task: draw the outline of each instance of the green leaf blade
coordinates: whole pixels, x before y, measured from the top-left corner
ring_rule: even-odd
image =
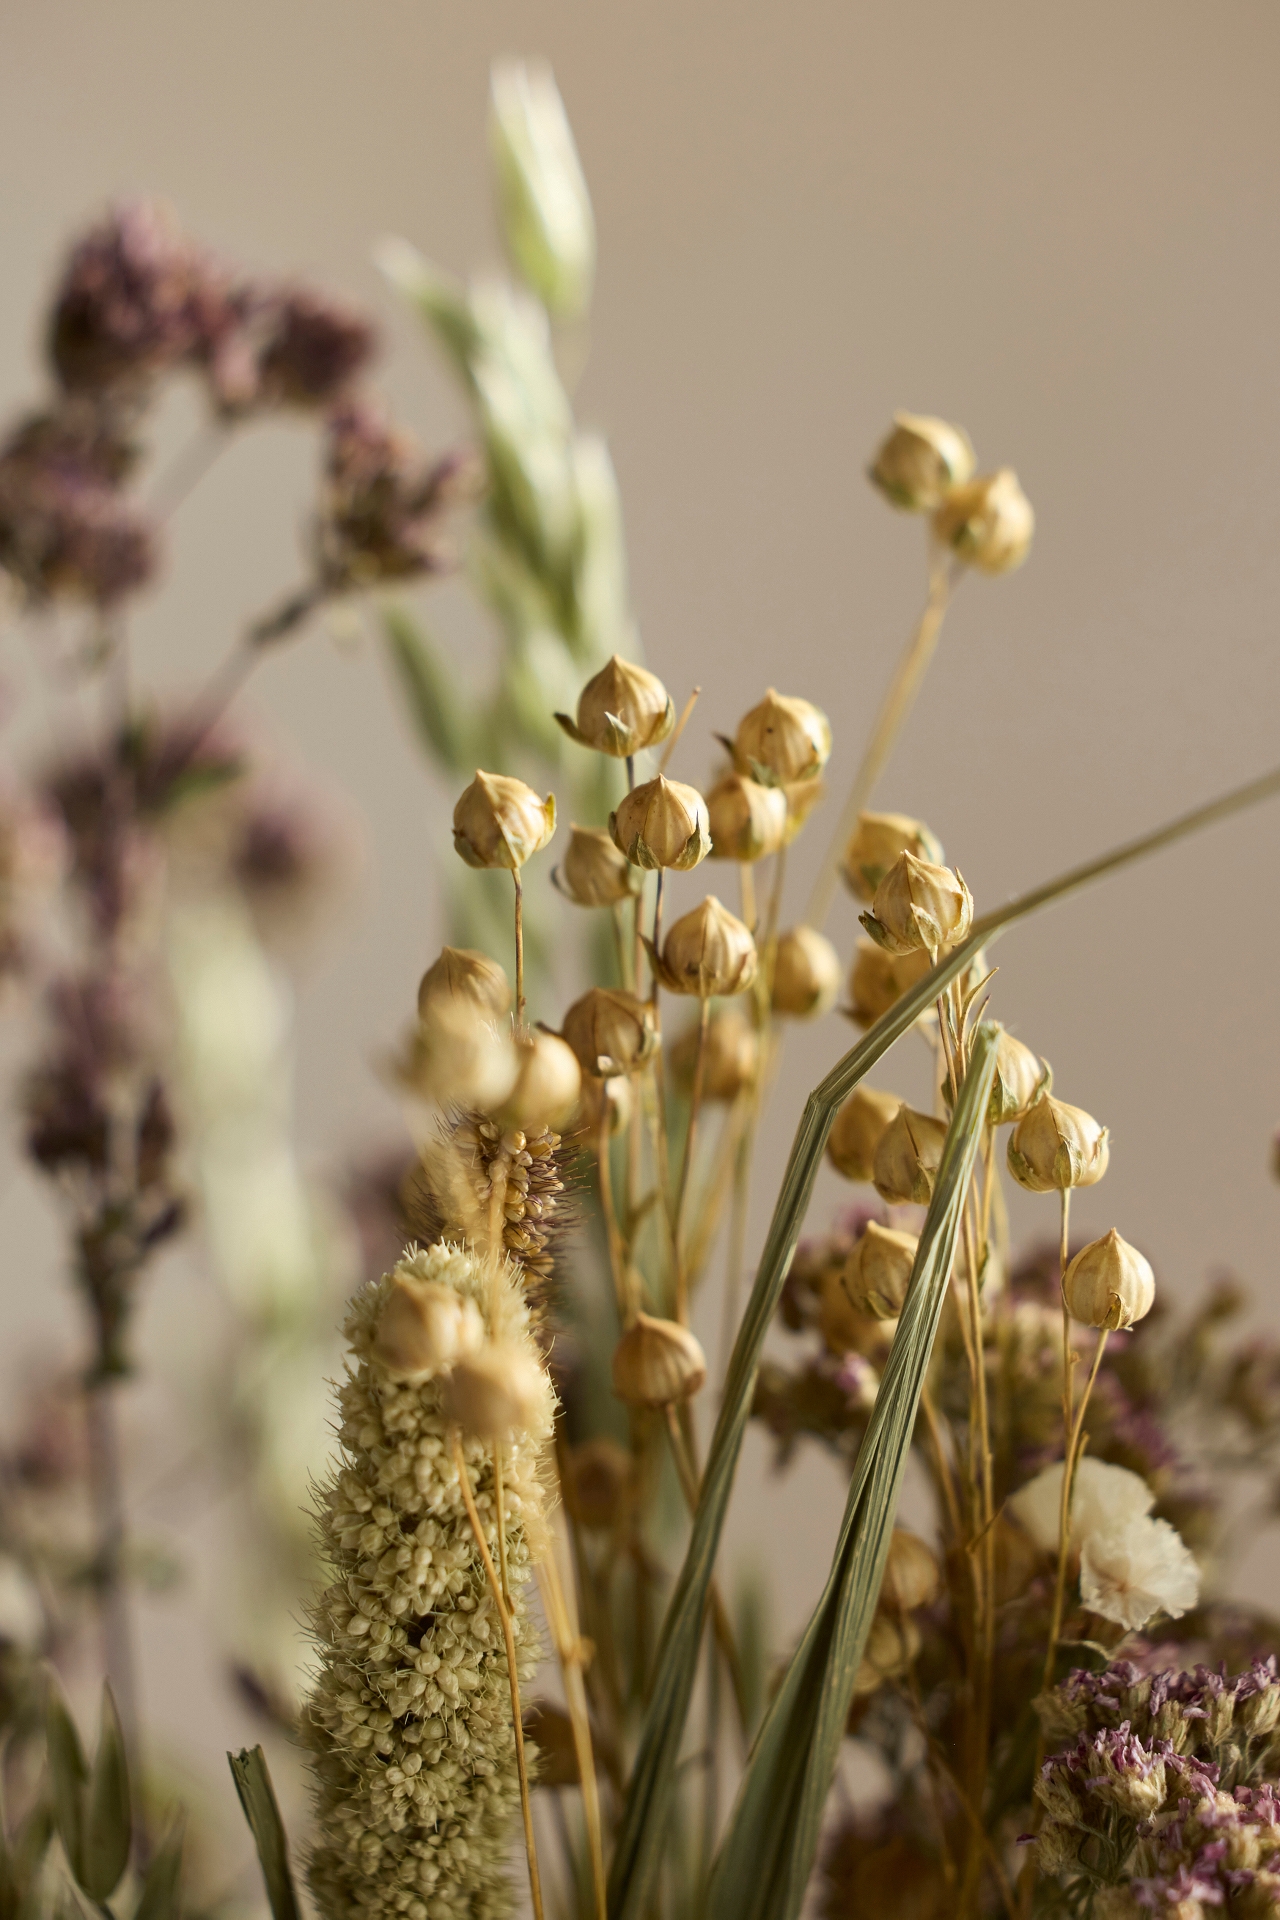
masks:
[[[180,1815],[172,1824],[153,1856],[147,1872],[133,1920],[178,1920],[179,1906],[179,1888],[185,1832],[185,1818]]]
[[[228,1752],[228,1760],[242,1808],[254,1839],[273,1920],[300,1920],[300,1912],[289,1859],[288,1842],[261,1745],[234,1755]]]
[[[54,1823],[74,1878],[82,1882],[85,1820],[84,1798],[89,1771],[81,1743],[58,1682],[51,1674],[46,1709],[46,1749]]]
[[[448,773],[471,771],[475,728],[456,689],[452,675],[424,634],[403,608],[389,607],[383,612],[383,628],[395,675],[409,716],[423,744]]]
[[[94,1901],[105,1902],[118,1885],[128,1864],[132,1839],[131,1797],[125,1741],[111,1686],[103,1684],[99,1739],[88,1787],[80,1884]]]

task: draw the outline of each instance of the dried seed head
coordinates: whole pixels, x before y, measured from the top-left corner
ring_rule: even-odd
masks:
[[[807,700],[780,695],[770,687],[762,701],[741,719],[733,744],[734,761],[740,771],[765,784],[783,786],[796,781],[807,780],[819,774],[829,758],[833,739],[827,716]]]
[[[710,850],[710,830],[706,803],[698,791],[687,784],[669,781],[662,775],[629,791],[610,818],[609,829],[614,843],[632,864],[647,869],[688,870],[700,863]]]
[[[1109,1161],[1109,1132],[1082,1110],[1063,1103],[1046,1093],[1037,1099],[1014,1128],[1009,1140],[1007,1159],[1010,1172],[1019,1185],[1032,1192],[1048,1192],[1093,1185],[1105,1175]]]
[[[818,1016],[830,1010],[838,996],[841,980],[840,960],[832,943],[812,926],[800,925],[780,935],[776,948],[772,997],[774,1012],[805,1018]]]
[[[574,1518],[585,1527],[597,1530],[609,1529],[616,1524],[624,1509],[631,1482],[632,1467],[629,1454],[614,1441],[605,1436],[573,1446],[568,1455],[568,1502]]]
[[[871,937],[888,952],[899,956],[923,949],[935,958],[942,947],[964,940],[972,924],[973,898],[958,871],[921,859],[905,850],[888,870],[875,892],[871,912],[860,915],[861,923]]]
[[[876,1151],[873,1169],[873,1181],[879,1195],[891,1204],[910,1202],[927,1205],[931,1199],[947,1131],[945,1123],[931,1116],[918,1112],[903,1104],[883,1135]]]
[[[750,1021],[736,1009],[726,1008],[715,1014],[708,1024],[703,1054],[702,1095],[704,1101],[731,1101],[754,1082],[759,1058],[758,1040]],[[676,1042],[671,1051],[671,1065],[678,1083],[685,1089],[691,1089],[696,1068],[699,1028],[695,1022]]]
[[[987,1115],[988,1125],[1001,1125],[1020,1119],[1043,1093],[1050,1091],[1052,1084],[1052,1071],[1048,1064],[1007,1031],[1002,1031],[997,1046],[996,1068]]]
[[[918,1247],[918,1236],[881,1226],[870,1221],[851,1251],[842,1272],[842,1285],[855,1310],[877,1320],[895,1320],[902,1310]]]
[[[515,1042],[518,1066],[515,1084],[493,1116],[505,1126],[532,1132],[564,1126],[578,1105],[583,1075],[574,1050],[558,1035],[536,1029],[519,1036]]]
[[[707,1369],[702,1347],[690,1330],[670,1320],[653,1317],[641,1312],[622,1336],[613,1355],[612,1374],[615,1393],[627,1404],[660,1409],[692,1398],[705,1382]]]
[[[873,1179],[875,1155],[883,1136],[902,1104],[899,1096],[860,1084],[839,1108],[833,1123],[827,1146],[827,1157],[837,1171],[850,1181],[869,1182]]]
[[[624,1075],[601,1078],[591,1074],[583,1074],[579,1102],[572,1130],[586,1133],[590,1142],[597,1141],[603,1116],[607,1113],[609,1135],[616,1135],[629,1125],[634,1109],[634,1098],[630,1080]]]
[[[563,713],[555,716],[562,729],[580,744],[616,758],[626,758],[666,740],[675,726],[675,708],[665,688],[654,674],[615,655],[584,687],[579,698],[576,723]]]
[[[532,1354],[521,1348],[496,1341],[473,1354],[461,1357],[444,1380],[442,1399],[447,1416],[467,1433],[489,1441],[508,1439],[517,1434],[535,1434],[549,1427],[554,1398],[549,1378]]]
[[[526,783],[514,778],[478,771],[472,783],[462,793],[453,811],[454,848],[470,867],[516,870],[551,840],[555,826],[555,796],[542,801]]]
[[[934,511],[944,500],[951,488],[970,479],[975,469],[975,453],[964,430],[937,418],[900,412],[894,414],[894,427],[879,448],[868,476],[894,506],[907,511]]]
[[[817,776],[786,783],[782,788],[787,804],[787,820],[784,844],[789,846],[799,833],[810,815],[826,797],[826,783]]]
[[[372,1341],[371,1353],[392,1379],[410,1385],[418,1385],[450,1369],[461,1357],[477,1352],[484,1342],[484,1327],[474,1302],[459,1294],[456,1289],[400,1271],[393,1273]]]
[[[829,1353],[837,1357],[855,1353],[868,1360],[882,1361],[894,1329],[856,1310],[843,1287],[840,1266],[827,1265],[817,1281],[817,1325],[820,1336]],[[873,1406],[878,1383],[877,1376],[871,1367],[842,1383],[842,1390],[865,1407]]]
[[[562,864],[552,871],[552,882],[563,896],[583,907],[611,906],[631,896],[634,891],[634,870],[613,842],[607,830],[573,825],[570,830],[570,840]]]
[[[868,1635],[862,1659],[855,1676],[853,1689],[855,1696],[873,1693],[884,1683],[907,1670],[920,1651],[921,1635],[910,1615],[880,1610],[874,1617]]]
[[[1069,1313],[1074,1320],[1100,1330],[1128,1329],[1150,1312],[1155,1296],[1154,1270],[1146,1259],[1114,1230],[1087,1245],[1071,1260],[1064,1277],[1063,1294]]]
[[[858,940],[849,982],[850,1014],[855,1023],[864,1028],[871,1026],[931,969],[932,961],[924,949],[902,956],[893,955],[870,940]]]
[[[452,1004],[472,1007],[490,1020],[499,1020],[510,1011],[511,993],[506,974],[500,965],[483,952],[445,946],[439,957],[423,975],[418,988],[418,1013],[422,1020],[429,1021],[435,1008]]]
[[[503,1102],[515,1083],[519,1063],[508,1023],[491,1020],[472,1002],[438,993],[429,996],[428,1009],[397,1068],[399,1078],[413,1092],[440,1107],[487,1112]]]
[[[846,847],[841,868],[842,876],[857,898],[870,902],[886,874],[904,852],[909,852],[920,860],[940,865],[944,859],[942,845],[923,823],[904,815],[862,812]]]
[[[561,1035],[573,1051],[584,1073],[604,1079],[634,1072],[650,1058],[658,1044],[651,1004],[622,989],[591,988],[567,1010]]]
[[[759,959],[751,931],[713,896],[708,896],[693,910],[676,921],[666,936],[658,973],[663,985],[673,992],[698,995],[702,999],[736,994],[748,988],[755,979]]]
[[[493,1222],[490,1206],[495,1181],[503,1192],[501,1244],[526,1300],[534,1301],[554,1270],[553,1235],[563,1221],[564,1165],[560,1155],[561,1135],[552,1129],[529,1131],[503,1127],[491,1120],[465,1119],[454,1125],[449,1144],[458,1151],[449,1156],[450,1165],[460,1161],[469,1168],[471,1197],[462,1199],[462,1209],[478,1229],[474,1237],[490,1245]],[[461,1219],[456,1192],[439,1203],[440,1223]]]
[[[712,858],[750,863],[777,852],[787,838],[788,808],[786,791],[775,786],[767,786],[734,770],[719,777],[707,796]]]
[[[967,563],[988,574],[1000,574],[1018,567],[1027,558],[1034,530],[1034,512],[1012,469],[1004,468],[991,475],[981,476],[955,488],[938,508],[933,522],[937,538],[956,552]]]
[[[929,1605],[936,1597],[940,1589],[940,1572],[936,1556],[924,1540],[906,1528],[896,1526],[892,1532],[880,1602],[904,1613]]]

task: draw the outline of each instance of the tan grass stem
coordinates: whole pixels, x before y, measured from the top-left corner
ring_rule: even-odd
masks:
[[[536,1568],[546,1616],[559,1663],[577,1762],[592,1881],[595,1920],[606,1920],[606,1892],[601,1811],[583,1669],[587,1655],[573,1613],[569,1588],[561,1581],[554,1536]]]

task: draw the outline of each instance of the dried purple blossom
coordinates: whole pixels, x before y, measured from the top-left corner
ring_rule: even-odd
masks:
[[[105,610],[146,584],[156,571],[156,536],[153,524],[122,492],[119,484],[133,462],[133,448],[109,433],[89,410],[72,404],[56,411],[32,416],[21,423],[0,451],[0,565],[13,577],[30,600],[37,603],[63,597],[82,599]]]
[[[315,409],[336,404],[370,363],[379,345],[375,326],[366,316],[339,300],[307,288],[279,288],[263,282],[242,281],[229,288],[197,351],[219,413],[231,420],[283,406]]]
[[[429,464],[409,438],[391,429],[369,405],[352,402],[333,412],[328,423],[324,486],[316,530],[322,577],[333,592],[444,570],[454,558],[445,536],[444,517],[451,508],[476,497],[480,481],[480,463],[470,453],[454,453]]]
[[[60,383],[69,391],[102,393],[118,386],[137,388],[191,356],[205,338],[221,298],[218,277],[207,258],[182,232],[169,209],[155,201],[120,204],[73,246],[54,300],[49,333],[49,354]]]

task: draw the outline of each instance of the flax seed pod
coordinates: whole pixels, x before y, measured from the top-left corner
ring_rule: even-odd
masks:
[[[918,1112],[903,1104],[885,1132],[876,1150],[873,1174],[874,1185],[882,1198],[893,1205],[910,1202],[925,1205],[931,1200],[947,1131],[946,1125],[934,1117]]]
[[[895,1527],[892,1532],[880,1602],[902,1612],[910,1612],[932,1603],[940,1589],[940,1571],[937,1558],[926,1542],[905,1527]]]
[[[499,1020],[510,1011],[511,993],[505,970],[483,951],[446,947],[420,980],[417,1003],[420,1020],[428,1020],[433,1009],[456,1004],[476,1008],[490,1020]]]
[[[673,923],[663,945],[661,959],[650,949],[659,979],[670,992],[698,995],[702,999],[738,994],[752,985],[759,963],[755,942],[748,928],[713,896],[708,896],[696,908]]]
[[[954,486],[969,480],[975,470],[975,452],[964,430],[939,418],[896,412],[892,430],[879,447],[868,477],[892,504],[904,511],[931,512],[939,507]]]
[[[650,870],[662,869],[689,870],[706,857],[711,845],[707,804],[694,787],[659,776],[630,790],[610,817],[609,830],[616,846],[634,866]]]
[[[908,988],[914,985],[930,971],[932,961],[926,949],[899,957],[886,951],[871,940],[858,940],[849,982],[849,1014],[856,1024],[864,1029],[872,1025],[888,1011]]]
[[[772,1004],[775,1013],[801,1018],[814,1018],[830,1010],[838,996],[841,980],[841,968],[839,958],[832,943],[812,926],[800,925],[779,935],[775,955]]]
[[[974,901],[959,872],[903,852],[877,886],[871,911],[860,916],[861,923],[873,940],[897,957],[923,949],[935,958],[943,947],[964,940],[972,923]]]
[[[1022,565],[1029,552],[1036,522],[1033,510],[1013,470],[1006,468],[989,475],[979,476],[951,490],[933,517],[936,536],[968,564],[988,574],[1001,574]]]
[[[1109,1132],[1085,1112],[1042,1093],[1014,1128],[1009,1141],[1007,1159],[1010,1172],[1019,1185],[1032,1192],[1048,1192],[1093,1185],[1105,1175],[1109,1161]]]
[[[650,1058],[658,1045],[650,1003],[623,989],[591,988],[567,1010],[561,1035],[573,1051],[584,1073],[605,1079],[634,1072]]]
[[[1112,1228],[1107,1234],[1085,1246],[1071,1261],[1064,1277],[1063,1296],[1072,1319],[1100,1330],[1129,1329],[1149,1312],[1155,1300],[1155,1277],[1150,1263]]]
[[[944,856],[941,844],[923,823],[905,815],[859,813],[857,824],[846,846],[841,867],[842,877],[856,897],[870,903],[880,883],[902,853],[909,852],[923,861],[941,865]]]
[[[448,1286],[425,1280],[409,1272],[392,1273],[369,1351],[393,1380],[408,1385],[419,1385],[450,1369],[457,1360],[480,1349],[485,1334],[475,1303]]]
[[[780,695],[770,687],[762,701],[741,719],[733,743],[734,761],[740,771],[766,783],[784,787],[790,783],[813,778],[821,772],[830,755],[832,742],[830,725],[825,714],[808,700]]]
[[[750,1021],[734,1008],[725,1007],[714,1013],[708,1025],[703,1053],[702,1096],[704,1101],[731,1101],[753,1084],[758,1069],[759,1043]],[[676,1042],[671,1051],[672,1069],[678,1084],[687,1090],[692,1088],[696,1067],[700,1028],[696,1022]]]
[[[902,1104],[899,1096],[859,1084],[838,1110],[827,1143],[827,1158],[837,1171],[850,1181],[869,1182],[873,1179],[875,1155],[881,1139]]]
[[[777,852],[787,838],[788,812],[787,793],[780,787],[768,786],[733,770],[720,777],[707,795],[712,858],[751,863]]]
[[[614,1352],[612,1367],[613,1388],[620,1399],[631,1405],[652,1408],[664,1408],[692,1398],[705,1382],[707,1369],[702,1347],[690,1330],[677,1323],[640,1312],[622,1336]]]
[[[556,814],[554,795],[540,801],[534,790],[518,779],[478,771],[455,805],[453,818],[454,848],[470,867],[518,870],[534,854],[546,846],[554,833]]]
[[[667,739],[675,727],[675,708],[662,683],[650,671],[625,661],[615,654],[582,690],[578,704],[576,722],[560,712],[554,716],[563,730],[578,743],[615,758],[628,758]]]
[[[904,1305],[918,1247],[918,1236],[881,1226],[873,1221],[868,1223],[851,1250],[842,1272],[842,1285],[855,1310],[877,1320],[897,1319]]]
[[[605,829],[574,826],[570,830],[570,840],[562,863],[553,869],[551,878],[558,891],[575,904],[589,908],[612,906],[631,896],[635,890],[635,871]]]

